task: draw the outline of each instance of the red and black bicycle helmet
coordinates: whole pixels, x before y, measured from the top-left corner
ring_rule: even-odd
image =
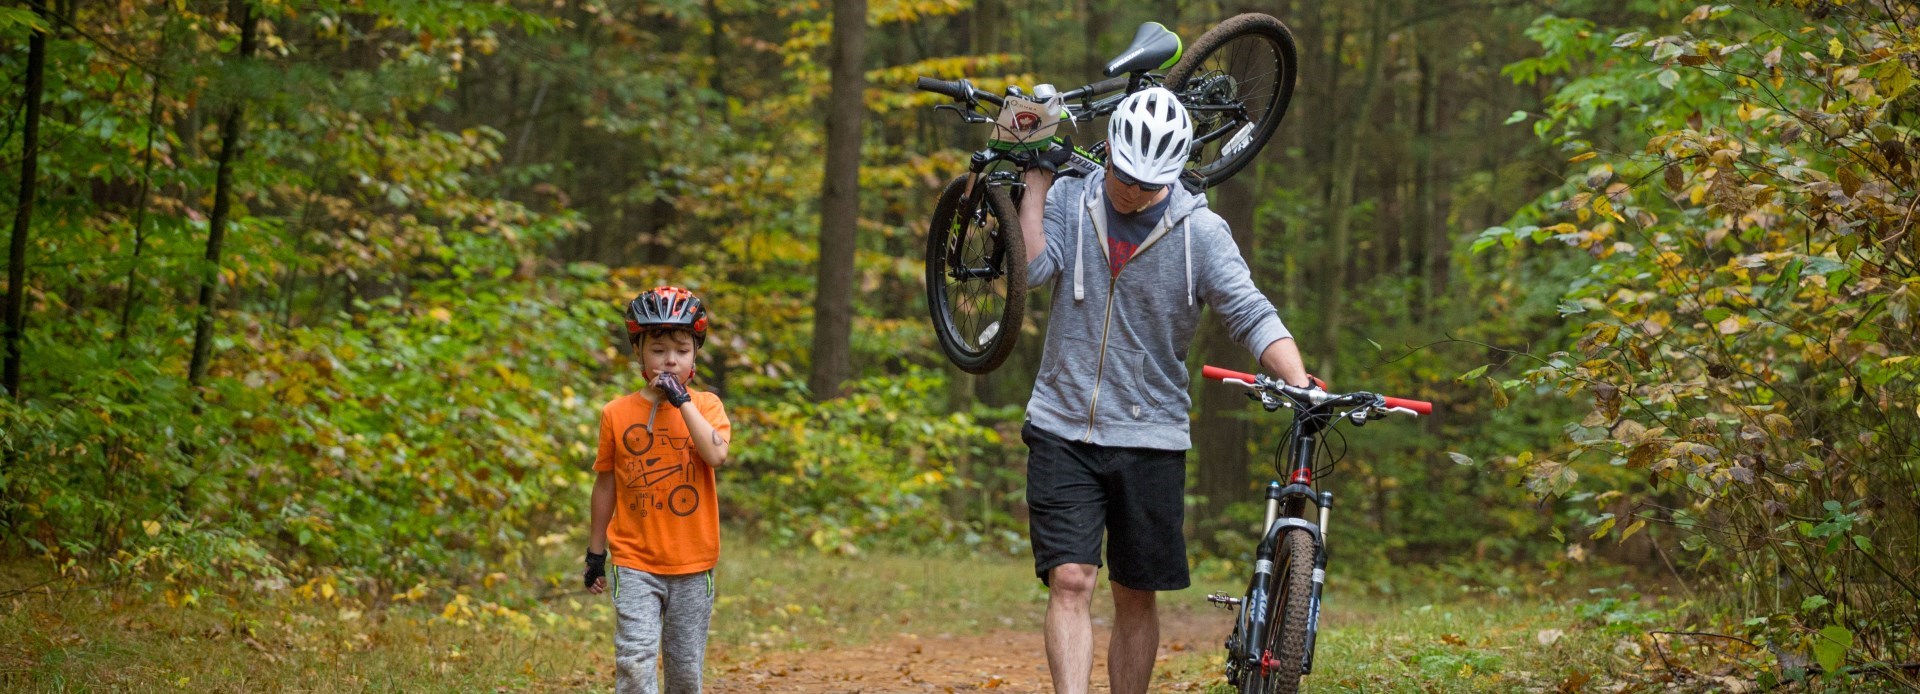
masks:
[[[673,286],[660,286],[642,293],[628,304],[625,314],[629,340],[636,343],[645,332],[661,328],[684,329],[692,332],[697,346],[703,346],[707,335],[708,325],[707,313],[701,300],[687,289]]]

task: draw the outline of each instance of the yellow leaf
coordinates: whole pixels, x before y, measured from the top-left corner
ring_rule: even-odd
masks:
[[[443,307],[437,307],[429,310],[429,316],[443,323],[450,322],[452,316],[449,310]]]
[[[321,584],[320,592],[323,597],[330,600],[334,598],[336,594],[336,590],[334,586],[331,582]]]
[[[1701,204],[1704,199],[1706,191],[1705,186],[1694,186],[1689,193],[1690,204],[1697,205]]]
[[[1596,540],[1606,535],[1616,524],[1617,518],[1610,517],[1602,521],[1596,531],[1590,535],[1590,540]]]
[[[1838,59],[1844,54],[1845,49],[1844,45],[1836,38],[1830,38],[1828,45],[1828,51],[1831,58]]]
[[[441,615],[443,619],[453,619],[458,613],[459,609],[457,604],[453,602],[448,602]]]
[[[1596,195],[1593,199],[1592,204],[1592,208],[1596,214],[1606,217],[1614,218],[1617,221],[1625,221],[1614,209],[1607,195]]]
[[[1636,521],[1628,526],[1622,533],[1619,542],[1623,543],[1630,537],[1642,529],[1646,524],[1646,520],[1642,519]]]
[[[152,520],[142,521],[143,529],[148,536],[157,536],[162,529],[162,523]]]
[[[1588,151],[1572,157],[1567,161],[1570,163],[1576,163],[1590,159],[1591,159],[1597,156],[1597,152],[1592,151]]]

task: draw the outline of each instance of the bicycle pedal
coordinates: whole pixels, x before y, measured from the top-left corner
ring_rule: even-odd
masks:
[[[1241,604],[1242,600],[1238,598],[1231,597],[1223,592],[1216,592],[1205,596],[1208,602],[1224,609],[1228,609],[1237,607]]]

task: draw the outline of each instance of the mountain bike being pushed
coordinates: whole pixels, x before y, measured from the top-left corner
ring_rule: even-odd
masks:
[[[1060,93],[1044,83],[1029,93],[1011,84],[1003,95],[982,91],[969,82],[919,78],[916,88],[952,97],[953,103],[935,107],[959,113],[964,122],[992,125],[988,145],[972,154],[968,172],[952,180],[941,194],[932,217],[925,259],[928,308],[943,352],[962,370],[980,375],[998,367],[1011,352],[1021,326],[1026,296],[1025,255],[1016,206],[1023,190],[1018,171],[1042,162],[1066,176],[1085,176],[1105,165],[1106,142],[1077,148],[1061,130],[1108,116],[1130,94],[1161,85],[1175,93],[1195,123],[1182,184],[1195,193],[1224,181],[1248,165],[1271,138],[1290,101],[1296,74],[1296,51],[1289,30],[1273,16],[1246,13],[1223,22],[1202,35],[1187,52],[1178,36],[1158,23],[1142,24],[1128,48],[1104,67],[1108,79]],[[983,105],[992,107],[994,115],[982,113]]]
[[[1275,460],[1275,469],[1287,482],[1272,481],[1267,487],[1264,533],[1255,553],[1254,573],[1242,598],[1218,593],[1206,597],[1211,603],[1238,610],[1234,628],[1225,642],[1227,682],[1246,694],[1291,694],[1297,691],[1301,677],[1311,672],[1327,558],[1326,534],[1333,494],[1314,487],[1322,434],[1343,421],[1358,426],[1390,414],[1426,415],[1432,412],[1432,403],[1359,392],[1338,395],[1319,388],[1297,388],[1270,378],[1205,366],[1203,377],[1250,388],[1250,393],[1269,413],[1284,408],[1295,411],[1281,457]],[[1310,502],[1317,514],[1311,518],[1306,513]]]

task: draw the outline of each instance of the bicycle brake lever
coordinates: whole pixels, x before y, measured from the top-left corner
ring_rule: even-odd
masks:
[[[1289,403],[1267,392],[1262,392],[1258,398],[1261,402],[1264,409],[1268,412],[1273,412],[1284,407],[1290,407]]]

